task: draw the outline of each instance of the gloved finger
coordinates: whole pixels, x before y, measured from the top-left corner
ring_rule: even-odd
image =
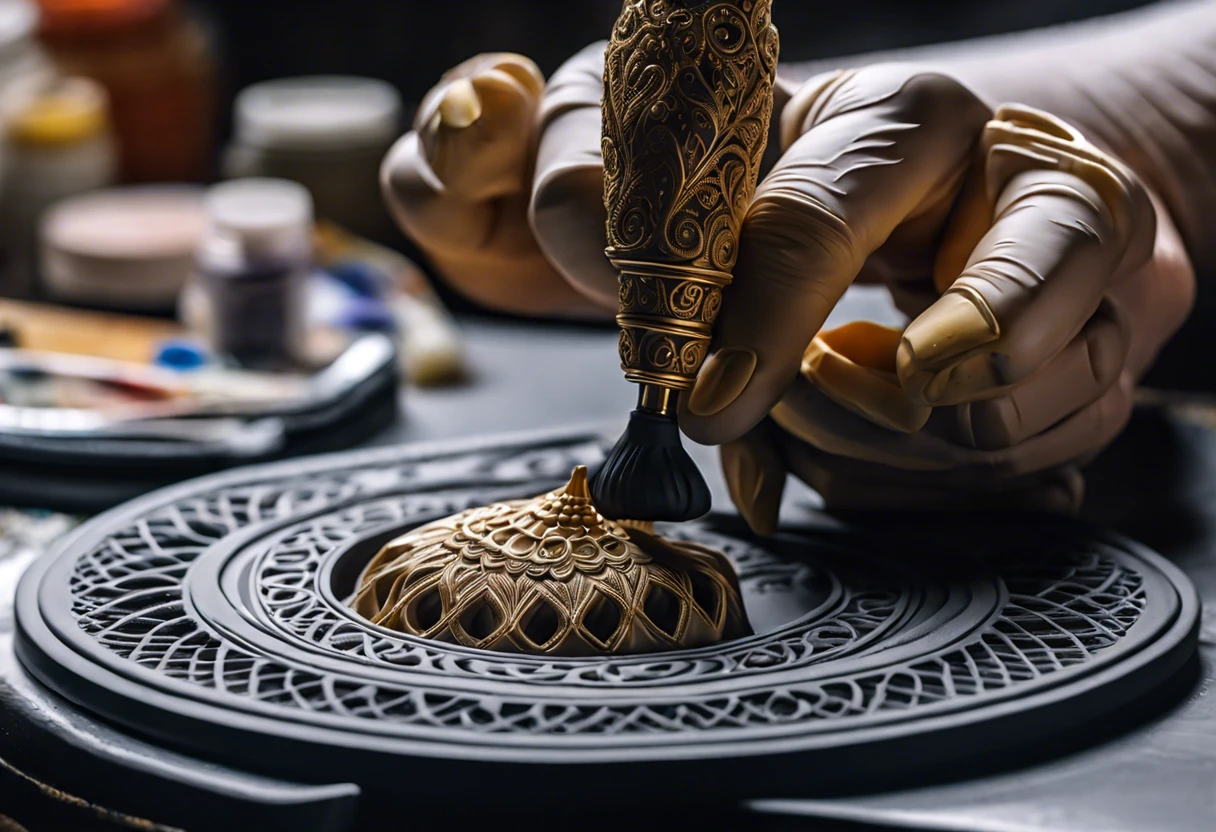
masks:
[[[522,56],[505,53],[480,54],[450,70],[424,98],[415,117],[415,125],[427,163],[448,192],[469,202],[481,202],[525,189],[538,104],[545,79],[533,62]]]
[[[931,414],[930,408],[911,401],[900,385],[895,370],[895,355],[902,336],[900,330],[864,321],[857,321],[817,334],[805,352],[800,373],[835,402],[872,422],[894,431],[914,433],[924,426]]]
[[[780,504],[784,490],[787,471],[779,447],[776,427],[769,422],[763,422],[745,436],[721,446],[720,455],[724,474],[732,500],[751,529],[758,535],[767,536],[776,532]]]
[[[953,404],[1001,395],[1003,389],[1032,375],[1077,336],[1113,284],[1147,261],[1155,233],[1155,215],[1142,186],[1121,164],[1099,152],[1064,124],[1032,111],[1003,109],[985,129],[980,151],[984,156],[984,184],[959,203],[942,249],[938,272],[939,286],[948,280],[958,257],[987,218],[994,218],[990,229],[976,242],[965,265],[945,290],[945,294],[907,327],[898,357],[899,377],[912,399],[931,405]]]
[[[819,493],[829,511],[913,510],[918,511],[1046,511],[1071,514],[1079,510],[1084,494],[1084,479],[1075,466],[1068,465],[1015,479],[961,480],[898,469],[832,455],[787,435],[780,449],[792,473]]]
[[[605,255],[607,214],[604,202],[604,176],[601,146],[601,107],[605,42],[595,43],[575,55],[554,74],[545,90],[540,109],[540,130],[530,214],[538,245],[562,275],[586,295],[615,312],[618,305],[618,276]]]
[[[388,154],[382,170],[387,202],[407,232],[422,244],[443,247],[483,248],[487,229],[492,226],[496,200],[526,192],[526,166],[543,79],[535,65],[520,55],[480,55],[450,70],[425,97],[416,115],[415,129],[402,138]],[[515,246],[528,241],[526,224],[516,226],[527,235]]]
[[[1133,379],[1140,379],[1155,359],[1159,351],[1181,327],[1189,315],[1194,304],[1196,292],[1195,271],[1179,232],[1169,214],[1150,191],[1157,209],[1157,234],[1152,255],[1147,263],[1109,291],[1106,300],[1126,323],[1130,334],[1126,370]]]
[[[987,450],[1008,448],[1046,430],[1066,417],[1099,399],[1118,379],[1124,368],[1128,350],[1128,341],[1126,329],[1107,313],[1100,311],[1071,343],[1038,372],[999,398],[960,404],[957,409],[959,425],[964,441],[972,447]]]
[[[536,113],[544,80],[533,63],[519,55],[494,54],[478,56],[452,69],[424,99],[416,118],[415,129],[398,141],[387,156],[380,172],[386,200],[395,219],[457,290],[479,303],[501,310],[529,314],[571,313],[579,316],[590,313],[593,306],[569,286],[546,261],[535,240],[527,218],[529,183]]]
[[[913,434],[896,433],[843,409],[805,379],[798,378],[772,412],[772,418],[783,430],[827,453],[907,471],[926,472],[958,484],[1016,478],[1071,463],[1108,445],[1124,427],[1131,413],[1133,382],[1125,372],[1100,398],[1045,431],[1008,448],[989,450],[972,448],[960,441],[957,415],[953,407],[936,408],[925,427]]]
[[[990,112],[971,92],[947,76],[896,65],[882,65],[811,80],[784,109],[782,127],[789,148],[760,185],[743,224],[733,283],[727,288],[712,344],[716,351],[706,364],[690,396],[682,397],[681,426],[696,441],[715,445],[741,436],[765,415],[797,374],[802,353],[866,260],[902,224],[953,200],[964,176],[972,147]]]

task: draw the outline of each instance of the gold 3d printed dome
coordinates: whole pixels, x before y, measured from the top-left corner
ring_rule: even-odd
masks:
[[[579,466],[565,487],[531,500],[511,501],[468,510],[412,531],[386,545],[364,569],[352,605],[357,612],[377,625],[418,636],[487,650],[566,656],[640,653],[706,646],[750,634],[732,565],[722,554],[700,545],[657,537],[649,525],[610,521],[599,514],[589,497],[586,467]]]

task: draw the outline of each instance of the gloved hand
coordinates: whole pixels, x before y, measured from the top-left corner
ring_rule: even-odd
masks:
[[[965,87],[948,77],[901,66],[878,66],[812,79],[783,111],[784,156],[762,184],[747,218],[736,277],[716,331],[715,349],[688,401],[681,423],[692,437],[721,444],[731,495],[755,529],[771,530],[787,470],[806,480],[836,508],[903,507],[1078,508],[1082,481],[1077,469],[1119,433],[1131,412],[1133,386],[1191,309],[1194,277],[1177,230],[1132,172],[1057,118],[1013,105],[991,113]],[[815,336],[844,289],[855,279],[883,280],[912,321],[902,333],[862,324]],[[771,410],[773,422],[739,438]]]
[[[942,74],[903,65],[882,65],[815,78],[795,90],[778,85],[782,154],[762,181],[744,224],[734,282],[726,294],[711,356],[691,394],[682,398],[681,425],[697,441],[723,445],[724,466],[738,507],[758,531],[772,529],[786,472],[804,477],[835,506],[1046,503],[1068,509],[1080,499],[1075,467],[1117,435],[1128,415],[1132,385],[1189,310],[1194,280],[1177,233],[1133,173],[1054,118],[1017,107],[994,113],[962,84]],[[599,144],[602,44],[574,56],[542,90],[539,72],[521,57],[497,55],[474,59],[451,72],[422,105],[415,131],[401,141],[385,162],[385,186],[397,217],[458,289],[487,304],[534,314],[606,315],[615,309],[616,277],[606,259]],[[903,334],[865,325],[815,338],[832,308],[853,280],[884,281],[913,320]]]
[[[617,309],[616,275],[604,254],[606,242],[602,160],[600,154],[600,108],[604,44],[597,44],[576,55],[546,84],[535,64],[522,56],[500,53],[477,56],[450,70],[422,101],[412,130],[393,147],[382,166],[385,197],[395,218],[453,287],[471,299],[489,307],[518,314],[609,319]]]

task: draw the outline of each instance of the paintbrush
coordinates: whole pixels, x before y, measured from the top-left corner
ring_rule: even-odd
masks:
[[[620,276],[620,354],[626,378],[640,385],[638,402],[626,429],[593,480],[592,495],[600,512],[615,519],[684,521],[701,516],[711,508],[707,483],[682,445],[676,415],[679,394],[691,387],[707,353],[715,320],[736,259],[740,227],[755,190],[772,114],[778,39],[770,20],[771,0],[627,0],[613,30],[605,61],[602,146],[604,159],[608,254]]]

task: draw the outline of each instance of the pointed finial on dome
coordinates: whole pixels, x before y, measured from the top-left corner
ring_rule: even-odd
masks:
[[[409,531],[386,545],[365,568],[351,606],[374,624],[414,635],[484,649],[544,655],[582,656],[637,653],[700,647],[750,634],[733,565],[722,555],[700,545],[657,537],[650,523],[620,523],[603,518],[590,499],[586,466],[577,466],[566,485],[538,497],[474,508]]]
[[[587,467],[583,465],[578,465],[573,471],[570,479],[564,490],[564,494],[574,498],[578,498],[590,500],[590,493],[588,485],[588,471]]]

